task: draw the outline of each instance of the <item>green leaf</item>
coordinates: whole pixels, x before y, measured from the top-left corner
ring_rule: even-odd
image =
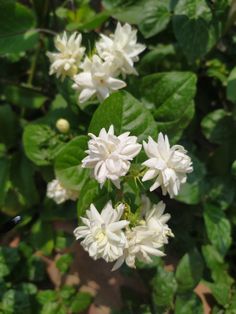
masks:
[[[170,307],[172,304],[175,293],[177,289],[177,284],[173,272],[169,272],[165,271],[162,267],[158,266],[157,269],[157,273],[153,280],[152,279],[153,295],[153,299],[155,303],[158,307]]]
[[[206,193],[206,198],[210,203],[214,204],[224,210],[228,208],[232,203],[234,199],[235,193],[234,181],[229,176],[225,177],[226,176],[222,176],[220,177],[212,177],[208,178],[207,182],[208,188],[209,189]]]
[[[106,130],[113,124],[115,129],[115,133],[118,135],[127,131],[131,131],[131,135],[136,135],[140,143],[144,139],[145,139],[149,136],[155,137],[157,133],[157,129],[156,124],[150,112],[139,102],[132,96],[126,92],[113,93],[109,98],[108,98],[98,107],[93,116],[88,131],[97,135],[102,128],[106,128]]]
[[[47,98],[43,95],[40,93],[30,89],[22,87],[20,87],[12,85],[8,85],[4,90],[4,93],[7,101],[12,104],[18,106],[22,108],[37,109],[43,106]]]
[[[228,273],[227,268],[227,264],[224,263],[224,260],[222,255],[211,245],[206,245],[202,247],[202,254],[203,252],[204,259],[208,267],[211,271],[211,274],[212,278],[215,282],[219,283],[221,282],[230,286],[232,284],[233,280]]]
[[[2,205],[4,201],[7,190],[7,184],[9,176],[9,172],[10,164],[9,159],[3,157],[1,158],[0,159],[0,205]]]
[[[113,9],[111,13],[114,17],[120,21],[125,22],[132,24],[137,24],[137,25],[145,38],[149,38],[159,33],[164,30],[169,22],[170,18],[169,3],[165,0],[158,0],[160,1],[152,0],[136,0],[138,1],[124,2],[119,2],[112,4],[108,3],[108,1],[104,1],[105,6],[109,9]]]
[[[72,303],[70,308],[73,314],[74,313],[79,313],[86,310],[91,303],[92,301],[92,297],[89,293],[83,292],[79,292],[75,297]]]
[[[57,297],[57,292],[53,290],[41,290],[43,291],[39,291],[39,293],[37,295],[37,299],[39,303],[43,305],[44,304],[48,302],[52,302],[56,301]]]
[[[207,1],[203,0],[198,0],[194,1],[190,0],[179,0],[174,10],[173,23],[174,32],[177,40],[189,62],[193,62],[197,59],[201,58],[209,51],[224,32],[225,22],[227,19],[229,5],[228,1],[217,1],[211,4]]]
[[[230,301],[231,291],[230,285],[226,284],[228,283],[220,282],[220,283],[218,282],[214,283],[204,282],[210,289],[212,293],[212,294],[217,301],[217,302],[223,306],[227,306],[228,305]]]
[[[4,247],[0,247],[0,279],[10,274],[14,269],[17,263],[19,262],[20,258],[20,257],[16,249],[14,248]]]
[[[0,54],[13,53],[18,53],[24,51],[33,47],[37,43],[38,37],[37,33],[32,31],[36,23],[34,16],[31,10],[25,6],[13,0],[0,0]]]
[[[2,309],[4,314],[15,314],[17,311],[17,314],[31,314],[31,307],[30,302],[29,295],[23,291],[10,289],[4,293],[2,300]]]
[[[34,205],[38,203],[39,197],[38,192],[35,184],[34,177],[35,170],[33,166],[27,158],[22,154],[19,153],[14,155],[11,162],[11,179],[13,183],[15,188],[24,196],[26,203],[30,205]]]
[[[236,177],[236,159],[232,164],[231,170],[232,174],[234,177],[235,179]]]
[[[32,246],[37,250],[41,250],[45,255],[49,255],[52,251],[54,247],[54,236],[51,224],[44,221],[39,220],[32,226],[30,241]]]
[[[224,213],[222,209],[218,206],[212,205],[214,204],[207,203],[204,207],[204,213],[203,215],[205,223],[207,234],[210,241],[213,245],[222,255],[226,254],[232,242],[231,235],[231,226],[229,220],[226,218]]]
[[[67,272],[70,266],[73,259],[72,255],[70,254],[63,254],[56,262],[56,264],[57,268],[61,271],[59,272],[65,273]]]
[[[194,168],[193,172],[188,175],[187,182],[182,186],[179,194],[176,198],[177,200],[187,204],[192,205],[198,204],[201,200],[202,195],[204,191],[204,177],[206,173],[205,165],[201,162],[194,156],[191,156],[193,164],[193,168]]]
[[[186,56],[191,63],[196,59],[204,56],[209,49],[210,33],[210,23],[212,19],[212,14],[210,9],[205,0],[199,0],[195,1],[189,0],[180,0],[177,4],[174,11],[173,22],[173,26],[175,35]]]
[[[174,314],[204,314],[203,306],[201,300],[193,293],[188,293],[190,294],[185,294],[177,296],[176,302],[175,305],[175,310]]]
[[[235,66],[231,72],[230,72],[227,82],[227,99],[233,102],[234,103],[236,103],[236,68]]]
[[[0,142],[4,143],[7,147],[11,147],[16,144],[19,129],[18,128],[18,123],[16,115],[12,110],[10,106],[8,105],[1,105],[0,108]]]
[[[178,285],[178,290],[182,292],[183,292],[191,290],[198,284],[202,277],[203,271],[203,262],[201,256],[197,250],[198,249],[194,249],[194,250],[190,252],[185,254],[180,261],[177,267],[176,272],[176,278]]]
[[[96,180],[89,180],[84,185],[81,190],[77,205],[77,210],[78,218],[79,218],[84,215],[85,211],[89,208],[90,204],[97,200],[101,192],[100,186]]]
[[[181,136],[182,132],[188,125],[192,119],[194,114],[194,105],[193,100],[196,90],[196,77],[194,73],[188,72],[168,72],[166,73],[158,73],[145,76],[142,80],[140,89],[142,90],[142,96],[146,102],[154,105],[153,113],[158,125],[158,130],[162,131],[171,137],[172,141],[176,141]]]
[[[218,109],[212,112],[211,112],[204,117],[201,123],[202,132],[209,141],[213,143],[219,144],[223,143],[228,140],[235,138],[236,132],[235,122],[234,121],[231,114],[222,109]]]
[[[43,124],[30,124],[25,127],[23,137],[23,141],[25,152],[28,158],[32,161],[39,166],[49,165],[56,156],[63,146],[63,144],[60,140],[59,135],[48,126]]]
[[[86,156],[85,150],[87,149],[87,145],[88,139],[86,136],[78,136],[65,145],[61,151],[58,155],[55,162],[55,166],[56,176],[63,185],[64,186],[69,189],[80,190],[83,186],[88,178],[89,173],[88,169],[81,168],[81,163],[82,159]]]

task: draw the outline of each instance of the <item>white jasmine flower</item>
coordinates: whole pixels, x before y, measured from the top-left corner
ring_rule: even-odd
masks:
[[[174,236],[171,230],[166,223],[170,218],[170,214],[163,214],[165,210],[166,204],[162,201],[161,200],[158,204],[154,204],[151,210],[145,213],[145,222],[148,229],[148,230],[153,231],[154,234],[156,238],[156,241],[161,242],[164,244],[168,244],[168,236],[174,237],[172,236]]]
[[[55,74],[58,79],[60,76],[63,81],[66,76],[73,77],[77,73],[80,62],[86,48],[81,47],[82,35],[75,32],[68,38],[65,31],[62,36],[56,36],[55,41],[55,47],[60,52],[47,52],[47,56],[49,57],[51,63],[50,70],[50,75]]]
[[[170,218],[169,214],[163,214],[165,209],[165,204],[162,202],[157,203],[159,204],[153,205],[151,210],[147,211],[145,216],[145,220],[141,220],[139,225],[126,231],[127,244],[123,256],[120,257],[114,265],[113,270],[117,269],[125,262],[130,268],[135,268],[135,263],[136,259],[137,259],[146,263],[152,263],[152,256],[164,256],[165,254],[160,250],[163,246],[163,245],[168,243],[168,237],[173,235],[171,230],[166,223]]]
[[[144,149],[149,159],[142,164],[149,168],[142,179],[144,181],[155,179],[155,183],[151,186],[150,191],[157,189],[160,185],[163,195],[166,195],[168,191],[171,198],[178,194],[180,189],[181,184],[185,183],[187,178],[186,174],[192,172],[193,170],[191,159],[186,153],[187,153],[183,146],[179,145],[175,145],[170,147],[169,141],[167,136],[164,137],[162,133],[159,133],[158,140],[156,143],[150,136],[147,143],[143,142]]]
[[[93,259],[103,258],[105,261],[109,262],[117,260],[121,256],[123,255],[123,251],[126,244],[126,238],[124,233],[122,230],[130,223],[125,220],[120,220],[124,210],[124,204],[120,204],[116,209],[113,208],[111,202],[108,202],[101,212],[100,214],[92,203],[90,209],[86,211],[86,218],[81,217],[84,226],[77,227],[74,231],[74,234],[77,240],[82,238],[84,239],[81,243],[83,247],[89,254]]]
[[[126,84],[124,81],[114,78],[110,62],[103,62],[96,54],[90,60],[87,56],[80,68],[84,71],[74,77],[74,84],[71,86],[75,89],[81,91],[79,97],[79,102],[82,103],[86,101],[91,97],[96,94],[99,100],[102,101],[110,95],[110,93],[126,86]]]
[[[66,189],[62,186],[58,179],[55,179],[48,183],[47,188],[47,197],[53,199],[57,204],[61,204],[66,201],[68,200],[72,200],[75,201],[78,197],[78,191],[77,191]]]
[[[123,255],[120,257],[118,259],[114,265],[112,270],[116,270],[125,262],[130,268],[135,268],[135,263],[136,259],[137,259],[146,263],[151,263],[152,261],[151,256],[162,256],[166,255],[159,249],[164,245],[160,240],[160,242],[156,241],[153,231],[150,230],[145,226],[140,225],[126,231],[127,244]]]
[[[104,127],[100,132],[98,136],[90,133],[89,135],[91,138],[88,143],[88,147],[89,149],[85,152],[89,155],[82,160],[82,167],[87,168],[93,169],[93,175],[100,184],[102,186],[108,178],[110,179],[117,188],[120,188],[120,177],[125,176],[128,171],[130,167],[130,161],[139,153],[141,149],[141,145],[137,143],[137,136],[129,136],[130,132],[126,132],[118,136],[114,135],[114,128],[112,124],[107,132]]]
[[[101,38],[96,44],[96,48],[100,57],[107,61],[112,62],[114,69],[117,73],[117,75],[121,73],[124,74],[138,74],[134,68],[134,62],[138,61],[139,59],[138,55],[146,48],[144,45],[137,43],[137,30],[133,30],[130,25],[126,23],[123,27],[120,23],[118,23],[114,34],[109,37],[101,33]]]

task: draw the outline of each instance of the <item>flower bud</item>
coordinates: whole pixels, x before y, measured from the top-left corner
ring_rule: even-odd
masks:
[[[58,119],[56,123],[56,128],[57,128],[59,132],[63,133],[67,133],[70,129],[70,125],[68,121],[69,120],[63,119]]]

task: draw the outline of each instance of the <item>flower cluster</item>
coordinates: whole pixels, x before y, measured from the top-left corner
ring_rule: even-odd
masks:
[[[55,179],[48,183],[47,188],[47,197],[53,199],[57,204],[61,204],[68,200],[70,200],[75,201],[78,197],[78,191],[71,190],[64,188],[61,184],[58,179]]]
[[[91,138],[88,143],[87,155],[82,161],[82,167],[92,169],[92,175],[102,186],[108,178],[117,188],[120,188],[120,179],[126,175],[130,168],[132,159],[137,156],[142,148],[141,144],[137,143],[137,136],[130,136],[130,132],[126,132],[118,136],[114,135],[114,128],[112,124],[107,132],[103,127],[98,136],[90,133],[89,135]],[[150,136],[147,144],[144,140],[143,145],[145,152],[149,159],[142,163],[144,167],[145,165],[147,169],[141,181],[155,180],[150,189],[151,192],[159,187],[161,187],[164,196],[168,192],[171,198],[178,195],[181,184],[185,183],[187,178],[186,174],[193,171],[191,159],[182,145],[177,145],[170,147],[169,141],[167,136],[160,133],[156,143]]]
[[[137,43],[137,31],[132,29],[127,23],[123,26],[118,22],[115,32],[108,37],[101,33],[100,38],[96,43],[94,53],[91,57],[84,56],[85,48],[81,46],[82,34],[74,33],[68,38],[65,31],[61,38],[59,35],[55,39],[55,46],[58,52],[54,53],[48,52],[47,54],[51,63],[50,74],[56,74],[57,78],[61,77],[62,81],[67,76],[73,80],[73,88],[79,92],[79,103],[85,102],[94,95],[101,101],[108,97],[110,93],[126,86],[126,84],[123,80],[116,78],[121,75],[124,77],[128,74],[138,74],[134,67],[134,62],[139,60],[139,54],[145,49],[145,45]]]
[[[118,269],[124,262],[130,267],[134,268],[137,259],[149,264],[152,260],[152,256],[163,256],[163,246],[168,243],[168,238],[173,234],[167,223],[170,218],[170,214],[164,214],[165,205],[162,201],[152,206],[149,198],[143,197],[139,216],[135,216],[135,221],[131,220],[132,213],[125,211],[129,204],[119,204],[114,209],[110,201],[99,214],[93,203],[86,213],[86,217],[81,218],[83,225],[76,228],[74,232],[76,239],[84,239],[81,243],[84,248],[89,254],[94,259],[102,258],[108,262],[115,262],[113,270]],[[121,188],[120,182],[122,178],[126,176],[129,171],[131,165],[131,161],[138,155],[142,148],[142,145],[138,143],[136,136],[130,136],[130,132],[126,132],[118,136],[115,135],[114,128],[112,124],[107,131],[103,128],[99,133],[99,135],[89,134],[91,138],[88,143],[87,155],[82,161],[82,167],[92,169],[92,175],[102,187],[107,180],[110,180],[117,188]],[[186,182],[187,174],[193,170],[191,160],[183,146],[179,145],[170,146],[169,141],[167,136],[160,133],[156,143],[150,136],[147,143],[143,141],[143,147],[148,159],[142,163],[140,172],[142,176],[142,181],[155,180],[150,188],[151,192],[160,186],[164,195],[169,194],[172,198],[179,193],[181,184]]]
[[[149,263],[152,261],[151,256],[162,256],[165,254],[161,250],[164,244],[168,243],[168,237],[173,235],[170,229],[166,223],[171,217],[167,214],[163,214],[165,207],[164,203],[160,202],[147,211],[144,218],[139,220],[137,226],[133,227],[129,227],[130,222],[122,217],[125,208],[125,204],[120,204],[114,209],[109,201],[100,214],[92,203],[90,209],[86,211],[86,217],[81,217],[83,225],[76,228],[74,232],[76,239],[84,239],[81,243],[84,248],[93,259],[103,258],[107,262],[112,262],[116,261],[112,270],[118,269],[124,262],[130,267],[134,268],[136,259]]]

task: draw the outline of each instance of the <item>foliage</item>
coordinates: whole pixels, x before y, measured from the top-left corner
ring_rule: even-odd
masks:
[[[75,256],[68,251],[74,240],[71,235],[54,228],[54,221],[75,224],[93,202],[99,210],[110,199],[115,202],[120,201],[119,196],[108,184],[101,189],[96,181],[90,178],[88,170],[81,167],[81,161],[85,156],[89,132],[97,135],[100,129],[114,124],[117,134],[128,131],[138,137],[139,143],[151,136],[155,139],[160,131],[167,134],[172,144],[182,143],[188,150],[193,162],[194,172],[190,174],[179,195],[174,199],[164,198],[171,216],[170,225],[175,236],[166,247],[167,259],[154,258],[152,265],[137,264],[137,270],[128,270],[124,266],[120,272],[136,278],[137,272],[144,283],[146,291],[140,297],[131,289],[122,291],[124,309],[119,313],[164,313],[169,310],[177,314],[204,313],[202,302],[195,292],[199,283],[208,287],[214,299],[213,313],[236,313],[235,249],[236,231],[236,144],[236,43],[234,19],[235,1],[223,0],[216,1],[200,0],[115,0],[89,1],[85,0],[63,1],[36,0],[30,1],[0,0],[0,158],[0,215],[2,223],[16,215],[22,215],[22,223],[7,235],[1,234],[0,261],[0,313],[30,314],[35,313],[50,314],[79,313],[87,309],[92,301],[91,294],[80,291],[78,286],[68,286],[62,283],[56,290],[47,274],[45,259],[54,259],[59,252],[55,267],[62,276],[68,274]],[[90,54],[100,31],[112,31],[116,20],[129,23],[138,28],[139,41],[147,46],[136,66],[139,76],[126,76],[127,87],[125,91],[114,93],[100,104],[96,101],[88,101],[84,104],[77,104],[77,96],[68,78],[62,82],[49,75],[49,61],[45,52],[53,50],[53,35],[66,30],[83,32],[83,43]],[[56,176],[66,188],[78,191],[80,195],[77,203],[69,201],[58,206],[46,197],[46,184]],[[142,152],[130,172],[130,178],[124,185],[124,196],[134,208],[140,202],[139,190],[148,191],[147,184],[140,186],[135,169],[143,161]],[[56,126],[56,121],[61,118],[69,120],[70,128],[67,133],[61,133]],[[149,195],[153,202],[162,198],[158,191]],[[10,243],[13,238],[20,239],[16,248]],[[165,266],[169,263],[174,267],[171,271]]]

